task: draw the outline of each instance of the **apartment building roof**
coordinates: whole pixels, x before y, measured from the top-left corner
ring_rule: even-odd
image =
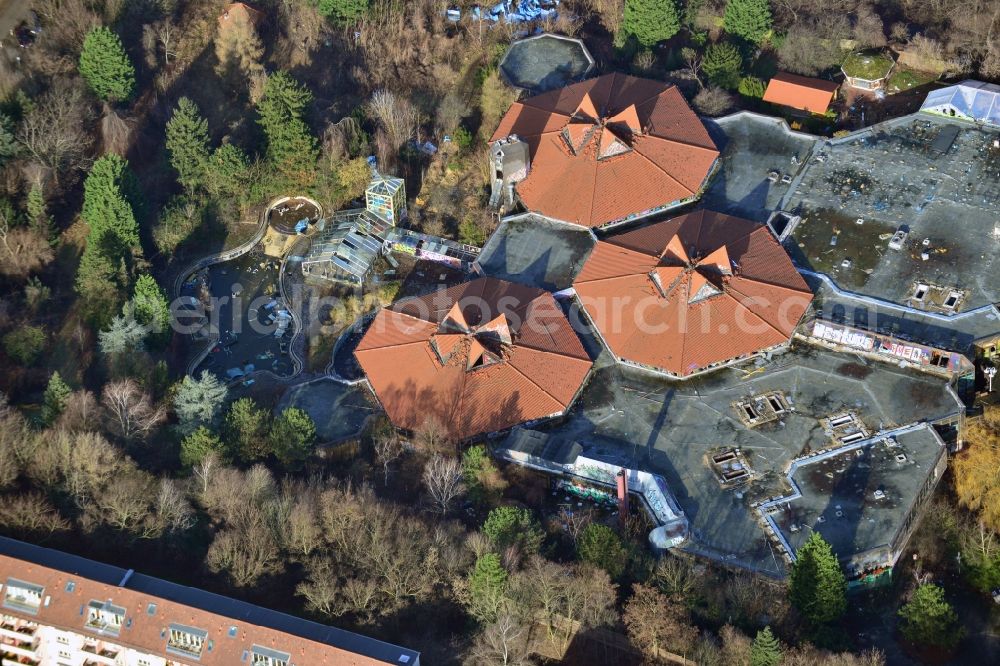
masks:
[[[420,297],[407,299],[379,312],[354,353],[390,420],[398,427],[417,431],[431,418],[436,419],[452,438],[460,440],[564,412],[575,397],[593,364],[562,310],[548,291],[486,277]]]
[[[256,648],[287,654],[289,666],[370,666],[388,664],[419,666],[418,652],[216,594],[162,580],[59,551],[0,536],[0,583],[5,586],[0,612],[87,635],[85,608],[93,601],[122,608],[126,612],[117,637],[93,631],[95,637],[185,664],[226,665],[249,663],[248,655]],[[194,630],[204,639],[200,655],[187,656],[166,648],[171,626]],[[42,588],[38,610],[8,605],[5,592],[12,579]]]
[[[513,103],[491,139],[491,143],[514,134],[529,144],[532,164],[527,178],[516,186],[520,199],[531,212],[589,227],[599,227],[648,213],[697,196],[720,154],[708,133],[675,86],[656,81],[612,73]]]
[[[617,357],[683,377],[713,366],[787,342],[813,295],[784,250],[765,226],[747,220],[703,209],[613,236],[598,242],[574,283],[578,297],[607,344]]]
[[[806,111],[813,113],[822,114],[826,112],[833,97],[839,87],[836,82],[782,72],[778,72],[770,81],[763,97],[764,101]]]

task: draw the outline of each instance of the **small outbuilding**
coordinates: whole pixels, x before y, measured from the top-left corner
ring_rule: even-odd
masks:
[[[1000,86],[973,80],[965,80],[958,84],[930,92],[919,110],[925,112],[1000,127]]]
[[[859,89],[872,91],[884,89],[889,76],[895,64],[893,58],[887,53],[877,52],[879,53],[853,53],[847,57],[842,66],[846,85]]]
[[[367,210],[381,218],[393,226],[407,217],[405,186],[404,179],[375,174],[366,191],[366,204]]]
[[[764,101],[806,112],[816,114],[822,114],[826,113],[833,98],[840,86],[835,82],[811,77],[806,77],[784,72],[778,72],[770,81],[763,97]]]

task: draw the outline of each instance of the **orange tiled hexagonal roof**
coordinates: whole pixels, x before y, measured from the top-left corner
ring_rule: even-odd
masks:
[[[661,82],[612,73],[513,103],[492,137],[491,142],[515,134],[528,143],[531,156],[531,167],[527,178],[517,185],[518,195],[528,209],[543,215],[589,227],[598,227],[629,218],[693,197],[700,191],[720,153],[705,128],[675,87]]]
[[[432,417],[445,427],[452,438],[459,440],[564,412],[575,397],[593,364],[562,310],[547,291],[486,277],[417,298],[407,299],[379,312],[354,353],[375,393],[394,426],[417,431]]]
[[[701,210],[613,236],[598,242],[574,283],[578,297],[613,353],[618,357],[682,377],[787,342],[813,295],[777,240],[764,225],[712,211]]]

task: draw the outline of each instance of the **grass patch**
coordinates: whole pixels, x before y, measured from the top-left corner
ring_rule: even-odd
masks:
[[[324,372],[332,360],[332,353],[334,345],[339,336],[342,331],[342,329],[334,333],[318,333],[308,337],[308,348],[306,364],[306,372]]]
[[[935,81],[939,77],[932,73],[921,72],[914,70],[897,68],[888,79],[887,84],[887,92],[892,93],[903,92]]]

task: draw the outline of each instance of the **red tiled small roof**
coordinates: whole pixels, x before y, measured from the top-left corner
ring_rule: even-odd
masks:
[[[616,356],[683,377],[710,366],[745,356],[787,342],[813,296],[785,252],[766,227],[750,221],[706,210],[698,211],[613,236],[598,242],[573,285],[587,312]]]
[[[789,73],[779,72],[770,81],[763,97],[764,101],[814,113],[821,114],[826,112],[833,97],[839,87],[837,83],[821,79],[801,76]]]
[[[704,183],[720,153],[705,128],[675,87],[661,82],[613,73],[513,103],[494,134],[490,142],[515,134],[528,143],[532,161],[528,177],[515,187],[526,208],[550,217],[590,227],[598,227],[655,209],[695,195]]]
[[[408,299],[378,313],[354,353],[375,393],[394,426],[416,431],[432,417],[447,428],[451,437],[460,441],[479,434],[506,429],[516,424],[564,412],[575,397],[593,363],[554,298],[546,291],[486,277],[418,298]]]

